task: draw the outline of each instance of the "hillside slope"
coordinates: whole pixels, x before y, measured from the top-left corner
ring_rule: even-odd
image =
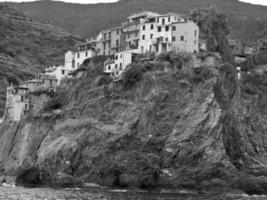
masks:
[[[150,10],[162,13],[170,12],[172,11],[182,13],[186,12],[195,8],[212,6],[225,13],[228,15],[231,28],[232,37],[239,37],[248,40],[254,40],[258,33],[266,28],[267,16],[266,18],[267,7],[263,6],[258,6],[240,2],[237,0],[174,0],[122,0],[118,2],[106,4],[90,4],[86,5],[76,4],[70,4],[61,2],[47,1],[41,1],[25,3],[15,3],[9,4],[22,11],[32,18],[40,21],[44,23],[49,23],[65,29],[74,34],[85,36],[89,36],[94,35],[103,29],[118,25],[125,20],[127,16],[135,12],[145,10]]]
[[[45,25],[31,21],[25,15],[18,11],[8,7],[0,5],[0,116],[2,115],[5,103],[5,94],[6,86],[11,82],[15,83],[19,81],[31,78],[46,67],[51,66],[49,65],[63,63],[64,55],[65,51],[72,48],[78,39],[63,30],[50,25]]]
[[[27,118],[18,123],[12,122],[7,119],[0,125],[0,173],[16,177],[16,184],[24,186],[54,185],[68,187],[77,187],[84,183],[93,182],[113,187],[120,187],[186,189],[202,191],[228,191],[234,189],[242,190],[250,194],[267,194],[266,125],[267,116],[266,75],[258,76],[251,73],[244,76],[242,80],[238,80],[234,66],[224,63],[220,57],[211,53],[198,55],[194,60],[191,54],[175,53],[171,54],[161,54],[151,63],[147,64],[134,63],[119,82],[113,82],[109,76],[103,75],[101,58],[97,57],[92,60],[94,64],[85,66],[83,74],[79,79],[72,78],[59,88],[54,96],[49,97],[44,94],[32,94],[31,98],[34,103]],[[201,13],[202,29],[212,29],[205,32],[217,49],[221,50],[222,55],[228,51],[225,45],[227,28],[222,16],[210,11],[205,10]],[[34,107],[43,103],[42,109],[37,111]],[[200,68],[194,69],[196,63],[200,63]],[[225,61],[229,57],[225,55]]]

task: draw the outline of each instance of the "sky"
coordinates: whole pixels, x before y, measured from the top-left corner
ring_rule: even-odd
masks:
[[[101,3],[106,3],[115,2],[119,0],[59,0],[57,1],[62,1],[76,3],[88,4]],[[0,0],[0,2],[6,2],[4,1],[13,2],[24,2],[35,1],[33,0]]]
[[[59,0],[61,1],[77,3],[88,4],[100,3],[104,3],[115,2],[119,0]],[[241,1],[254,4],[266,5],[267,7],[267,0],[239,0]],[[34,1],[32,0],[0,0],[0,2],[8,1],[15,2],[21,2]]]

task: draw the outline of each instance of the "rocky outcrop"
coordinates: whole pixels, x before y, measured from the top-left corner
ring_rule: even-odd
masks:
[[[149,71],[144,74],[142,79],[131,89],[124,89],[122,84],[118,83],[99,86],[98,78],[94,79],[91,72],[85,73],[80,81],[67,83],[71,86],[65,93],[64,88],[58,91],[58,95],[52,100],[61,102],[60,110],[39,110],[39,116],[32,115],[25,120],[18,123],[7,121],[0,125],[0,160],[7,175],[17,175],[17,184],[28,185],[42,184],[64,186],[70,187],[87,182],[93,182],[110,186],[151,188],[156,187],[181,188],[204,190],[227,190],[232,188],[244,190],[249,193],[266,193],[265,186],[265,130],[264,93],[250,95],[246,88],[254,82],[247,78],[241,82],[237,81],[234,68],[230,65],[224,65],[218,68],[214,67],[209,69],[212,75],[201,75],[208,78],[204,80],[194,73],[186,74],[182,71],[175,73],[169,72]],[[46,101],[45,106],[50,105]],[[260,91],[264,90],[263,86]]]

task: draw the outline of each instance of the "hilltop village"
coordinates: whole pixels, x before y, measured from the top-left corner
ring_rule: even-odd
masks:
[[[7,88],[5,113],[3,118],[7,117],[14,121],[20,121],[22,116],[25,116],[29,110],[31,103],[28,95],[33,92],[42,90],[55,91],[60,84],[65,80],[72,77],[73,72],[78,70],[82,67],[84,63],[90,63],[93,57],[98,56],[104,56],[107,58],[104,64],[103,73],[110,75],[115,80],[119,80],[124,72],[131,63],[135,62],[136,57],[141,54],[147,54],[152,53],[157,55],[166,52],[184,52],[193,54],[197,54],[208,51],[207,41],[200,39],[200,30],[197,24],[186,15],[172,13],[160,14],[148,11],[144,11],[130,16],[120,26],[101,31],[95,38],[87,39],[85,42],[77,44],[72,51],[66,51],[63,65],[46,68],[44,73],[38,74],[35,79],[22,82],[17,86],[12,85]],[[237,65],[238,78],[242,77],[240,64],[245,62],[248,56],[267,52],[267,46],[265,40],[258,40],[254,45],[246,46],[241,39],[229,39],[228,43],[234,57],[234,60]]]
[[[148,11],[144,11],[130,16],[120,26],[101,31],[96,38],[86,39],[86,41],[76,45],[74,51],[67,51],[65,54],[65,60],[63,65],[46,68],[44,73],[38,74],[35,79],[22,82],[17,86],[12,85],[7,88],[6,103],[4,118],[8,117],[14,121],[20,121],[22,116],[26,115],[30,107],[29,93],[41,90],[49,90],[55,91],[65,79],[72,77],[72,72],[78,70],[85,62],[89,63],[94,56],[104,56],[108,59],[104,63],[103,72],[110,75],[113,79],[118,80],[129,65],[134,62],[137,55],[150,53],[159,54],[166,52],[183,52],[195,54],[208,51],[206,41],[200,39],[200,31],[198,25],[191,20],[188,16],[175,13],[160,14]],[[257,53],[266,52],[266,45],[263,41],[259,41],[253,46],[245,46],[241,40],[237,39],[229,39],[228,43],[232,51],[236,63],[241,63],[245,61],[247,55],[251,55]],[[237,67],[238,73],[239,79],[241,68]]]
[[[65,53],[65,60],[64,65],[50,67],[45,70],[45,73],[38,74],[35,79],[22,82],[17,86],[12,85],[7,88],[6,107],[4,116],[8,117],[14,121],[20,121],[22,116],[25,116],[28,111],[30,106],[29,93],[41,90],[55,90],[61,84],[64,79],[71,77],[71,73],[80,68],[84,62],[88,62],[95,56],[104,56],[108,57],[104,64],[103,72],[108,74],[115,79],[119,79],[130,63],[134,62],[135,57],[139,54],[152,53],[159,54],[163,52],[180,52],[197,53],[201,51],[206,51],[206,46],[205,42],[199,39],[199,27],[185,15],[174,13],[168,13],[163,15],[152,12],[146,11],[131,15],[119,27],[110,28],[99,33],[97,37],[76,45],[74,51],[69,51]]]

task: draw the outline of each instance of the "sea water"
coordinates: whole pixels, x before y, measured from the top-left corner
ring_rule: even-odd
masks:
[[[221,194],[205,195],[173,193],[163,192],[165,193],[157,192],[138,191],[118,190],[96,188],[78,189],[80,188],[72,189],[62,189],[40,188],[33,188],[7,187],[0,187],[0,200],[266,200],[267,196],[250,196],[246,195],[226,194]]]

